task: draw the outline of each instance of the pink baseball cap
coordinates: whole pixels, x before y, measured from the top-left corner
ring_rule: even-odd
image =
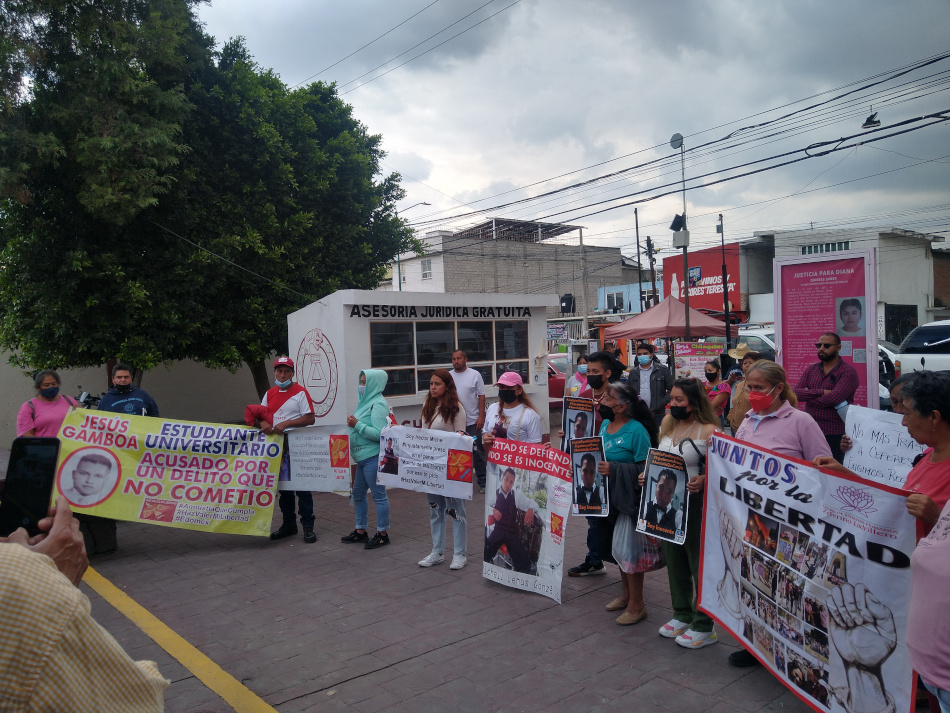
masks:
[[[294,369],[294,362],[287,356],[281,356],[275,360],[273,367],[276,368],[279,366],[287,366],[292,369]]]
[[[523,381],[521,376],[516,372],[508,371],[501,376],[495,386],[501,385],[506,386],[523,386]]]

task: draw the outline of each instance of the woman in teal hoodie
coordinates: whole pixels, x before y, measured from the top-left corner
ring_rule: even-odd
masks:
[[[388,379],[387,371],[368,369],[361,372],[357,410],[346,419],[351,432],[349,438],[351,456],[356,463],[353,491],[356,519],[356,529],[348,535],[341,538],[342,543],[365,543],[365,549],[373,549],[390,544],[388,533],[390,508],[385,486],[377,483],[377,473],[381,430],[387,426],[390,409],[383,395]],[[377,517],[377,533],[371,540],[366,530],[368,522],[367,490],[372,491]]]

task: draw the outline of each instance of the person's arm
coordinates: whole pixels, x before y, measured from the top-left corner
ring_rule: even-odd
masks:
[[[661,406],[665,409],[666,405],[670,402],[671,396],[671,391],[673,380],[671,371],[660,363],[659,367],[662,371],[663,377],[663,385],[664,389],[662,398],[660,400],[659,406]]]
[[[811,400],[821,395],[819,391],[813,391],[807,387],[809,373],[813,367],[807,367],[800,377],[793,390],[799,402],[802,402]]]
[[[0,540],[20,545],[33,552],[44,555],[52,559],[59,571],[78,587],[88,566],[88,560],[78,522],[72,515],[71,508],[64,498],[60,498],[55,505],[50,508],[48,516],[40,520],[37,525],[40,534],[30,538],[25,529],[19,528],[8,537]]]
[[[814,400],[816,404],[833,408],[843,401],[851,401],[859,385],[857,373],[853,368],[847,369],[841,368],[839,372],[834,388],[822,394],[817,394]]]
[[[30,407],[30,402],[29,400],[22,405],[17,414],[16,427],[17,437],[33,437],[35,434],[35,418]]]
[[[921,493],[912,493],[907,499],[907,509],[910,514],[923,522],[927,530],[931,530],[940,517],[941,509],[939,505],[932,499],[928,496]]]
[[[370,413],[370,424],[363,421],[357,421],[355,429],[359,434],[368,439],[375,440],[379,440],[381,434],[381,430],[387,426],[389,410],[385,400],[379,400],[372,405]]]
[[[808,413],[800,412],[801,416],[793,415],[797,422],[793,427],[797,428],[804,459],[812,462],[819,457],[824,457],[832,455],[829,445],[819,425]]]
[[[159,409],[156,402],[153,397],[149,395],[148,402],[146,406],[146,415],[152,417],[159,417]]]
[[[479,414],[476,421],[476,430],[481,431],[484,425],[486,416],[486,398],[484,392],[478,396],[478,408]]]
[[[309,413],[296,418],[283,421],[274,426],[272,430],[273,433],[278,434],[282,433],[288,428],[293,428],[304,427],[312,425],[315,423],[315,414]]]
[[[452,425],[452,429],[457,432],[465,432],[466,429],[467,415],[463,406],[459,403],[459,410],[454,419]]]

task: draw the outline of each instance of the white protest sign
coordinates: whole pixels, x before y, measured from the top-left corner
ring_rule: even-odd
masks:
[[[285,479],[283,470],[278,485],[279,490],[296,490],[318,492],[334,492],[345,496],[349,493],[350,474],[348,430],[344,424],[335,426],[315,426],[293,429],[287,432],[288,437],[290,464],[290,479]]]
[[[732,633],[768,670],[816,712],[912,711],[912,672],[904,642],[911,580],[910,559],[916,540],[916,522],[906,509],[906,492],[853,476],[821,471],[803,462],[719,434],[709,440],[701,565],[699,607]]]
[[[848,410],[846,420],[846,432],[854,444],[845,454],[844,466],[866,479],[895,487],[903,487],[915,457],[924,451],[924,446],[916,442],[901,424],[902,415],[853,405]]]
[[[381,430],[379,467],[376,481],[388,487],[396,487],[471,501],[473,477],[472,437],[451,432],[395,426]]]

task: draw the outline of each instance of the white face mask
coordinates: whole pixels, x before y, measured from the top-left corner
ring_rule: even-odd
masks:
[[[365,385],[359,385],[358,388],[358,392],[359,396],[363,396],[365,392]]]

